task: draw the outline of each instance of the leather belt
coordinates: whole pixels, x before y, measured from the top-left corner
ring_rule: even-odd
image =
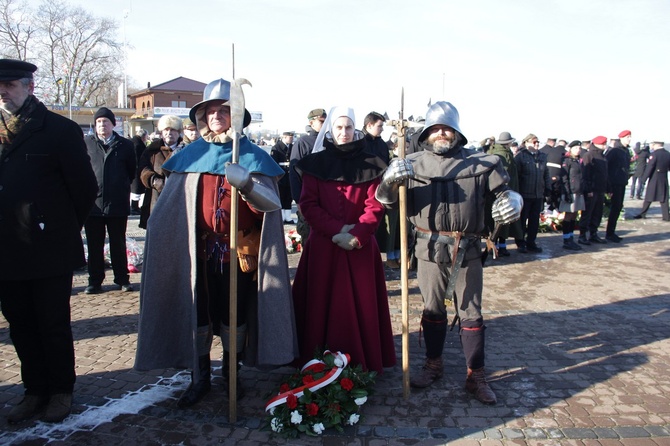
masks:
[[[479,239],[478,235],[459,232],[431,231],[416,227],[416,231],[417,238],[422,238],[437,241],[454,242],[454,246],[451,258],[452,260],[452,265],[448,282],[445,299],[450,301],[454,300],[454,292],[456,283],[465,255],[467,247],[472,240]]]

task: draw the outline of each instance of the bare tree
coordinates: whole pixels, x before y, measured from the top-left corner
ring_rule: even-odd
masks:
[[[36,14],[30,14],[25,0],[0,0],[0,52],[8,56],[36,62],[39,68],[36,74],[36,95],[49,104],[68,106],[97,106],[116,103],[117,86],[123,82],[123,44],[116,40],[118,25],[112,19],[96,17],[80,7],[73,7],[63,0],[44,0],[39,6]]]
[[[32,23],[31,18],[31,10],[26,1],[6,0],[0,0],[0,46],[4,57],[26,60],[28,53],[28,46],[36,32],[36,29]]]

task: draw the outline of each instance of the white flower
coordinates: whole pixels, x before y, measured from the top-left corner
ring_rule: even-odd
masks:
[[[357,398],[354,400],[355,402],[358,406],[361,406],[366,403],[367,399],[367,396],[362,396],[364,397]]]
[[[344,364],[343,360],[338,356],[337,355],[334,361],[334,365],[339,368],[342,368]]]
[[[318,423],[313,426],[313,430],[315,433],[320,435],[325,429],[323,423]]]
[[[278,418],[273,418],[271,421],[271,428],[273,431],[278,433],[282,431],[283,429],[283,425]]]
[[[360,417],[361,416],[356,413],[353,414],[352,413],[347,422],[347,424],[354,426],[352,425],[356,424],[359,421]]]
[[[293,410],[295,411],[291,412],[291,423],[296,424],[300,424],[302,421],[302,416],[297,410]]]

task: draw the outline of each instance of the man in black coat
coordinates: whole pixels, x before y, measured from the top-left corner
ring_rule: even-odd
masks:
[[[289,176],[289,163],[291,154],[291,150],[293,146],[294,133],[287,131],[282,134],[281,139],[273,146],[270,152],[270,156],[280,165],[285,172],[285,174],[279,181],[278,185],[282,210],[282,216],[284,224],[295,224],[291,217],[292,211],[292,201],[291,188]]]
[[[524,138],[523,142],[525,146],[521,148],[514,158],[517,169],[519,181],[519,192],[523,198],[523,206],[520,219],[522,232],[519,238],[515,238],[518,253],[542,253],[542,248],[536,245],[536,240],[539,229],[539,221],[540,215],[543,210],[544,198],[548,196],[551,188],[551,184],[547,166],[547,158],[545,154],[539,151],[539,142],[537,136],[531,133]]]
[[[611,203],[606,232],[606,240],[611,242],[618,243],[623,239],[615,233],[619,216],[623,208],[623,203],[625,195],[625,189],[629,179],[630,160],[631,158],[629,150],[631,139],[631,130],[625,130],[619,133],[619,139],[614,141],[613,146],[605,154],[608,170],[608,191],[611,195]]]
[[[295,164],[303,158],[312,152],[314,146],[319,132],[326,118],[326,111],[320,108],[309,111],[307,118],[310,124],[306,127],[307,134],[299,138],[292,148],[290,158],[289,174],[291,193],[294,202],[299,203],[302,187],[302,181],[300,176],[294,168]],[[297,212],[298,221],[296,226],[296,230],[305,242],[306,241],[310,230],[309,225],[306,223],[298,205]]]
[[[145,192],[145,188],[139,177],[140,172],[138,171],[131,185],[131,215],[141,215],[139,204],[141,197]],[[144,129],[139,129],[131,140],[135,149],[136,159],[136,163],[139,163],[143,153],[147,146],[148,132]]]
[[[662,217],[663,221],[670,221],[668,172],[670,167],[670,153],[664,147],[664,143],[660,141],[651,142],[651,154],[644,174],[642,178],[643,183],[649,180],[642,209],[639,214],[634,217],[635,219],[645,218],[651,202],[657,201],[661,203]]]
[[[607,140],[604,136],[597,136],[592,141],[587,152],[582,157],[585,205],[586,209],[582,212],[579,225],[580,231],[580,235],[578,240],[579,244],[590,245],[593,243],[606,244],[607,240],[600,238],[597,234],[597,230],[602,220],[604,201],[604,194],[606,193],[608,181],[608,174],[607,161],[604,156],[603,152],[606,146]]]
[[[642,195],[644,191],[645,184],[642,180],[650,154],[649,146],[645,142],[642,146],[639,141],[636,145],[634,150],[636,163],[634,172],[632,178],[632,182],[630,192],[630,199],[636,198],[642,201]]]
[[[118,289],[125,291],[132,291],[127,264],[126,235],[127,222],[130,211],[130,186],[136,174],[136,156],[132,142],[113,131],[116,121],[113,112],[106,107],[102,107],[94,114],[95,134],[85,138],[87,149],[98,184],[98,195],[93,208],[85,224],[86,239],[88,250],[88,286],[85,291],[86,294],[96,294],[103,291],[101,286],[105,276],[104,247],[106,230],[109,236],[110,254],[115,283]]]
[[[36,66],[23,61],[2,59],[0,66],[0,306],[10,328],[10,336],[21,362],[21,375],[25,391],[24,399],[9,411],[8,418],[9,423],[18,423],[43,412],[42,421],[59,422],[69,415],[76,376],[74,347],[70,321],[70,297],[72,289],[73,270],[86,264],[81,237],[81,228],[94,202],[97,186],[83,140],[81,128],[71,121],[51,112],[33,96],[34,86],[33,76]]]
[[[561,196],[563,192],[562,187],[563,182],[562,177],[563,173],[562,168],[562,163],[566,152],[565,149],[565,145],[556,145],[556,138],[548,138],[546,144],[539,150],[547,156],[547,170],[549,174],[551,183],[551,189],[549,197],[549,210],[557,209],[559,205]]]

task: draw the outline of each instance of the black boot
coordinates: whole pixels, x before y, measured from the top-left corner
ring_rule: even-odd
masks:
[[[211,389],[211,363],[209,354],[199,357],[199,373],[197,383],[193,372],[191,372],[191,383],[178,400],[177,405],[180,408],[187,408],[199,402]]]
[[[447,319],[439,316],[428,314],[423,314],[421,323],[423,330],[424,339],[426,346],[426,361],[420,370],[412,374],[410,381],[410,386],[416,388],[425,388],[430,386],[435,380],[440,379],[443,375],[443,365],[442,354],[447,332]]]
[[[224,390],[225,396],[229,398],[230,394],[229,365],[230,361],[228,352],[224,350],[223,356],[222,375],[224,382]],[[236,378],[236,399],[239,400],[246,394],[242,386],[240,376],[239,377],[240,365],[238,361],[236,369],[237,369]]]
[[[139,200],[131,200],[131,215],[139,215],[141,214],[141,210],[139,206]]]

